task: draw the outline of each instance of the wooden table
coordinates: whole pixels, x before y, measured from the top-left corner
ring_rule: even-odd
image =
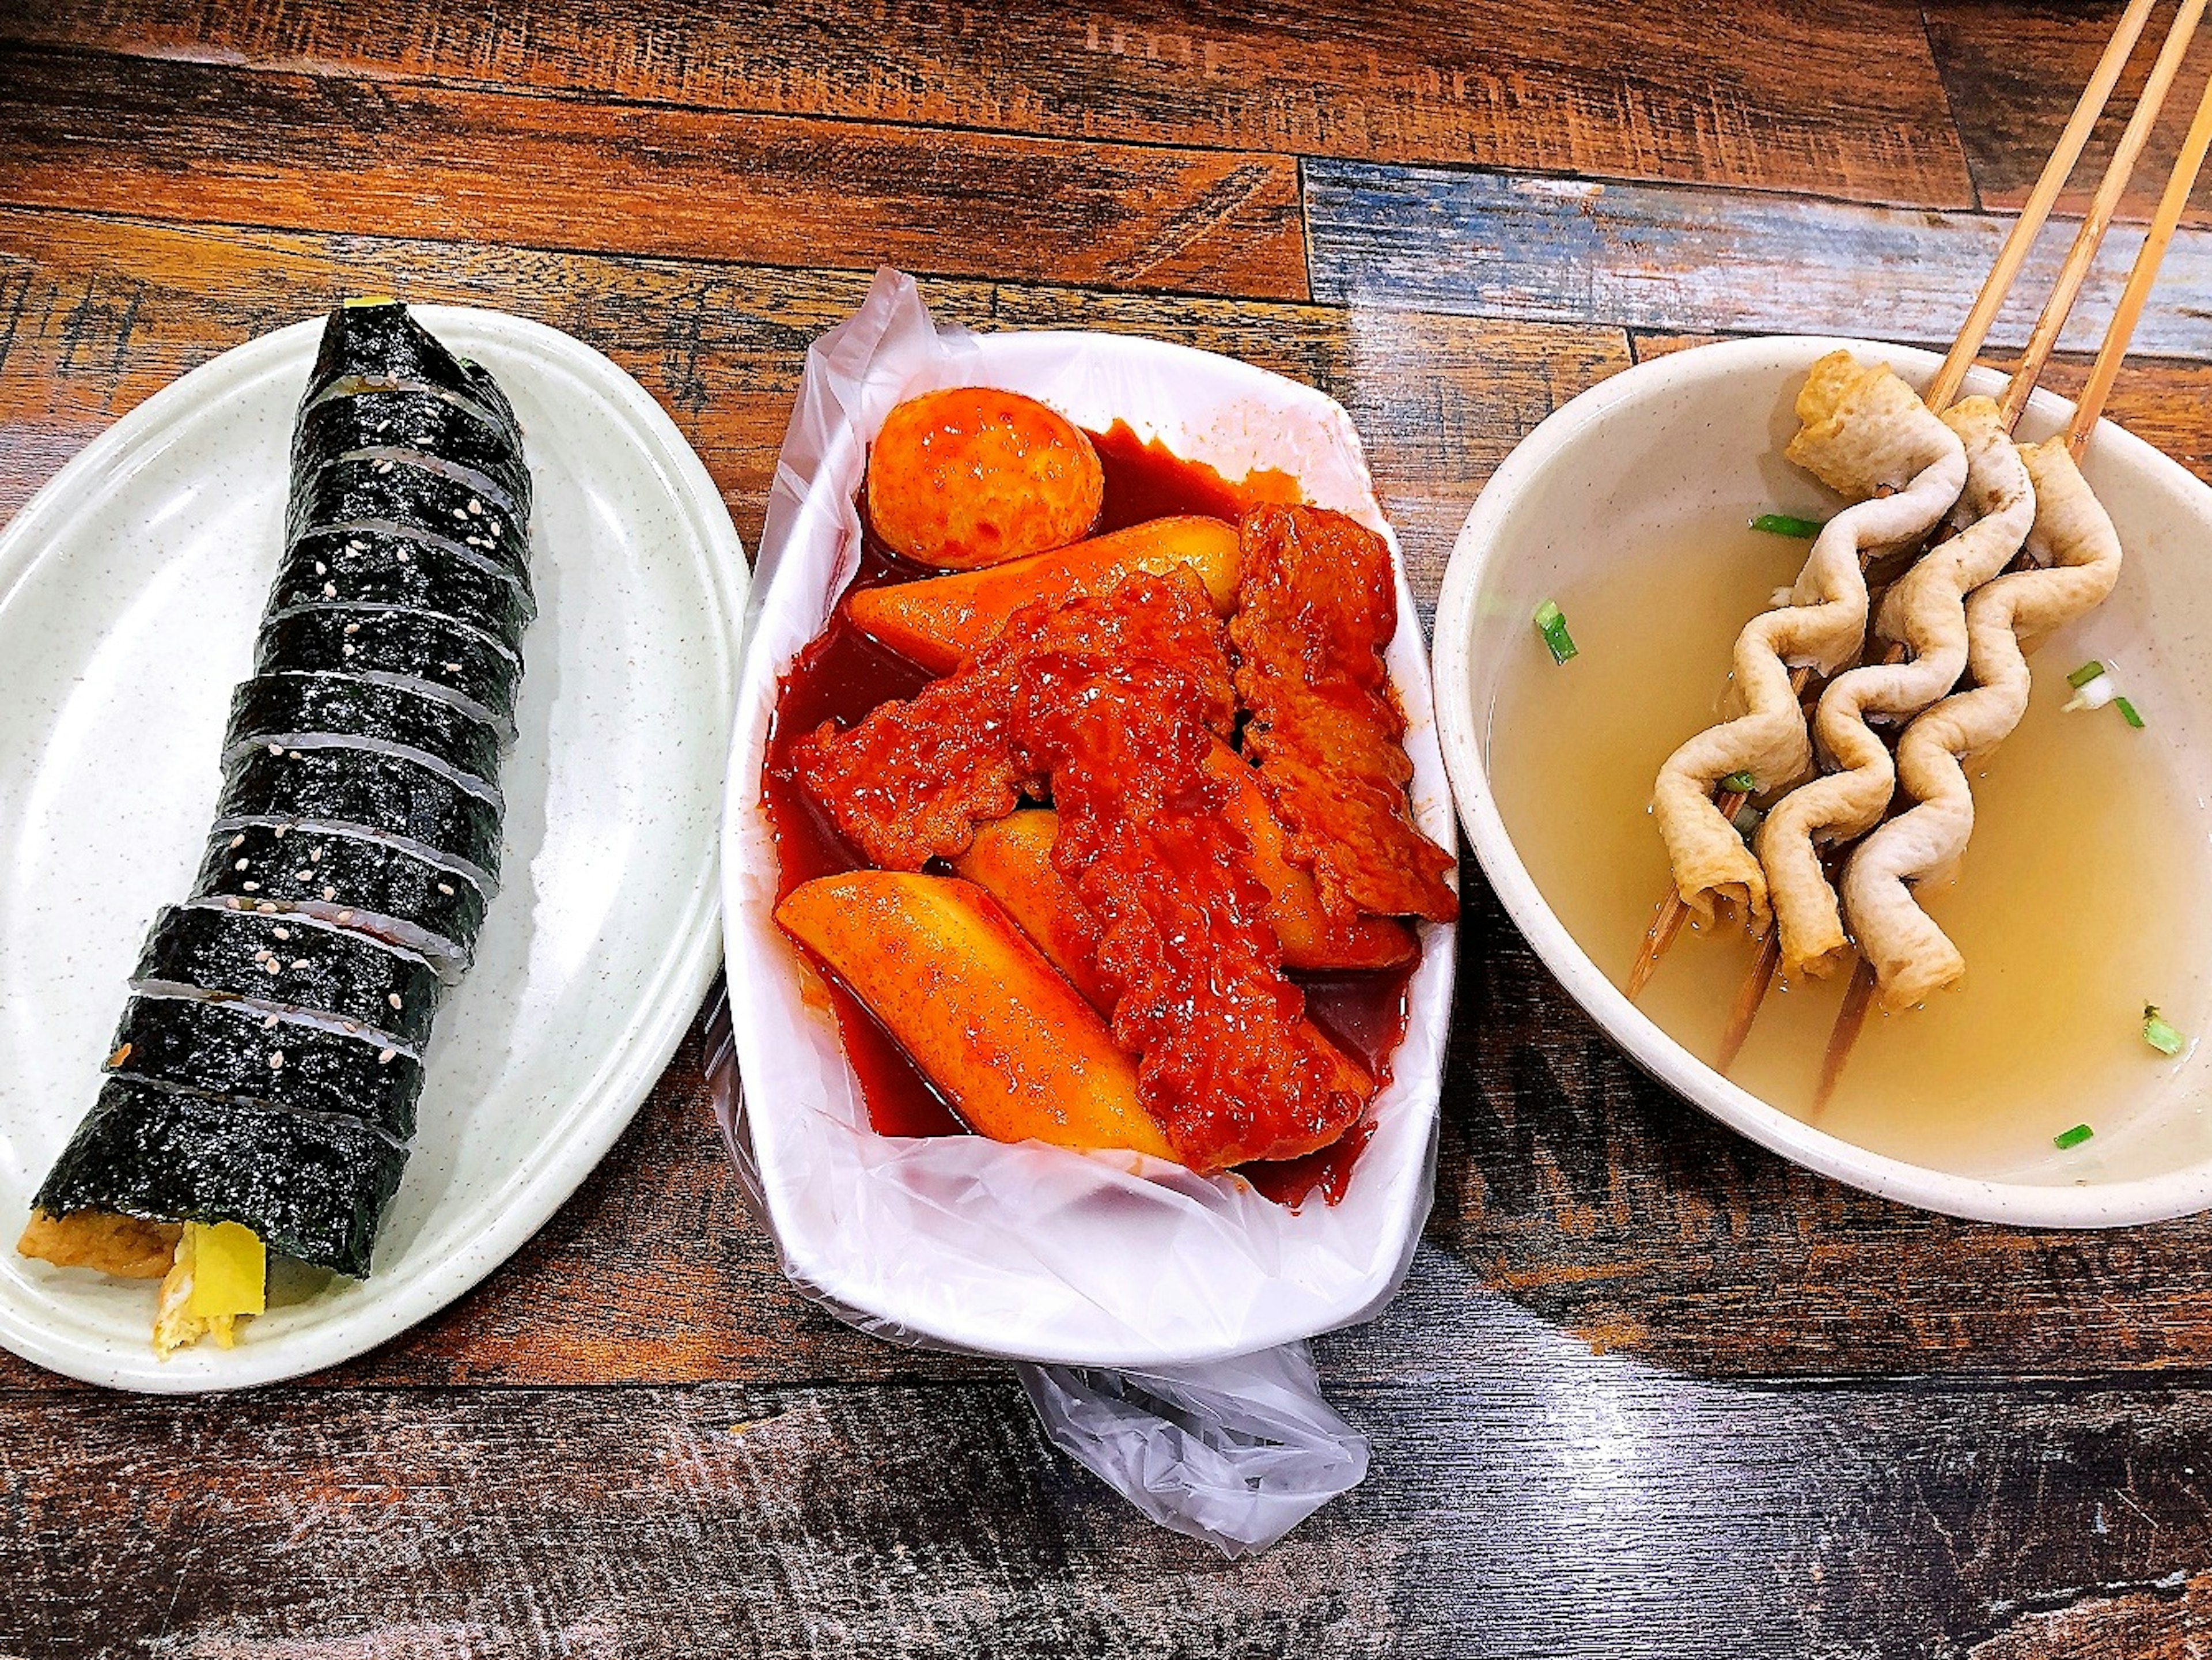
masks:
[[[793,1293],[741,1205],[704,1107],[696,1031],[606,1165],[514,1262],[436,1320],[337,1372],[236,1398],[152,1401],[76,1388],[0,1356],[0,1655],[197,1657],[773,1654],[2197,1656],[2212,1645],[2212,1223],[2041,1235],[1917,1214],[1800,1173],[1712,1124],[1637,1075],[1536,965],[1472,866],[1437,1210],[1406,1294],[1374,1327],[1319,1344],[1331,1394],[1374,1437],[1374,1474],[1268,1555],[1239,1566],[1152,1526],[1048,1446],[1005,1367],[894,1349],[843,1329]],[[1353,410],[1426,600],[1470,499],[1516,440],[1564,399],[1642,356],[1710,334],[1796,329],[1944,340],[2109,29],[2110,5],[1753,0],[1729,8],[1603,0],[1436,0],[1189,10],[1156,0],[988,13],[917,0],[520,0],[384,7],[326,0],[15,0],[0,25],[0,516],[133,403],[217,351],[362,290],[509,307],[606,350],[668,405],[722,486],[750,545],[806,343],[855,305],[878,261],[917,271],[938,313],[975,325],[1137,331],[1236,354],[1323,386]],[[2203,472],[2212,465],[2212,236],[2188,230],[2112,414]],[[2130,207],[2145,213],[2175,122]]]

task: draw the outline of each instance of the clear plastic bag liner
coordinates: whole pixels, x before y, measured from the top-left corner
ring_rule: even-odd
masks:
[[[1297,1341],[1249,1356],[1152,1374],[1024,1365],[1016,1369],[1048,1438],[1158,1523],[1212,1543],[1232,1559],[1263,1551],[1329,1499],[1361,1482],[1369,1465],[1369,1442],[1322,1399],[1308,1344]]]
[[[778,680],[823,624],[859,562],[860,529],[854,506],[869,441],[896,403],[932,386],[986,383],[1030,392],[1094,429],[1120,420],[1233,479],[1267,467],[1298,477],[1309,500],[1349,513],[1388,536],[1348,417],[1320,393],[1244,365],[1152,341],[1089,334],[973,335],[934,328],[910,278],[884,271],[858,313],[813,345],[775,480],[757,562],[725,817],[724,878],[727,985],[709,1031],[712,1095],[741,1178],[795,1286],[850,1324],[890,1341],[1031,1362],[1024,1378],[1054,1438],[1157,1518],[1237,1551],[1257,1548],[1359,1476],[1365,1444],[1321,1402],[1302,1339],[1371,1316],[1398,1289],[1431,1200],[1438,1090],[1450,1000],[1454,930],[1425,924],[1404,1037],[1342,1202],[1284,1208],[1234,1175],[1204,1177],[1142,1155],[876,1134],[810,973],[773,923],[779,866],[760,786]],[[1449,846],[1455,832],[1434,728],[1419,622],[1401,575],[1399,628],[1389,663],[1407,717],[1414,809],[1425,831]]]
[[[1369,1468],[1370,1443],[1323,1399],[1309,1344],[1300,1340],[1249,1355],[1147,1372],[1019,1363],[1015,1370],[1048,1439],[1159,1525],[1212,1544],[1233,1560],[1265,1550],[1328,1500],[1359,1484]],[[775,1237],[744,1127],[726,986],[718,984],[711,999],[705,1041],[705,1071],[712,1103],[742,1187],[756,1216]],[[881,1337],[919,1347],[940,1347],[844,1307],[793,1276],[796,1287],[842,1321]]]

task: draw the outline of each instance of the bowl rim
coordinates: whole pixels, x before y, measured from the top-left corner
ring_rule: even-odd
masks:
[[[1486,877],[1510,918],[1569,996],[1643,1069],[1709,1116],[1797,1164],[1880,1196],[1961,1219],[2033,1227],[2100,1228],[2168,1219],[2212,1207],[2212,1159],[2151,1177],[2101,1184],[2048,1184],[1962,1177],[1873,1152],[1795,1118],[1735,1084],[1678,1043],[1598,969],[1554,915],[1516,851],[1490,787],[1472,690],[1475,599],[1492,562],[1503,523],[1526,487],[1564,452],[1622,407],[1689,383],[1773,368],[1805,369],[1816,357],[1840,349],[1887,362],[1910,380],[1921,380],[1941,362],[1941,355],[1921,348],[1845,337],[1779,335],[1708,343],[1639,362],[1569,400],[1525,436],[1484,487],[1455,540],[1439,594],[1431,659],[1438,732],[1462,824]],[[2126,456],[2126,464],[2211,498],[2212,489],[2161,452],[2107,420],[2096,431],[2099,447]],[[2035,429],[2062,426],[2075,409],[2071,401],[2039,389],[2027,406]],[[1968,390],[1993,390],[2003,377],[1978,368]]]

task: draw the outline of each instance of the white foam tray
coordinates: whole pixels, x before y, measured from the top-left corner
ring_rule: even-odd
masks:
[[[1234,479],[1267,467],[1298,477],[1310,501],[1344,511],[1389,536],[1352,424],[1341,407],[1316,391],[1232,360],[1142,338],[1057,331],[933,339],[909,289],[902,313],[886,277],[870,302],[885,331],[863,370],[850,335],[811,365],[835,356],[856,379],[815,407],[843,411],[786,449],[784,488],[804,489],[796,510],[764,540],[741,686],[725,830],[726,956],[748,1138],[771,1225],[792,1277],[849,1320],[890,1337],[1018,1359],[1140,1370],[1249,1353],[1367,1317],[1394,1292],[1427,1207],[1453,973],[1454,930],[1428,924],[1409,994],[1410,1025],[1345,1200],[1290,1213],[1233,1176],[1200,1177],[1157,1160],[963,1137],[904,1139],[876,1135],[827,1013],[805,1001],[794,951],[773,924],[777,865],[760,786],[778,678],[821,626],[858,560],[858,523],[852,508],[870,438],[898,398],[935,384],[992,384],[1031,394],[1096,430],[1119,420]],[[1455,827],[1434,726],[1420,624],[1400,569],[1399,627],[1388,662],[1409,718],[1414,806],[1425,831],[1451,846]]]

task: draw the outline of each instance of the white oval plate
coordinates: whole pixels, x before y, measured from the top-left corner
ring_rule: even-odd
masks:
[[[1844,338],[1779,337],[1711,344],[1650,360],[1586,391],[1536,427],[1492,478],[1466,521],[1446,573],[1436,617],[1435,661],[1438,723],[1461,816],[1476,854],[1510,918],[1566,991],[1648,1072],[1720,1121],[1799,1164],[1886,1197],[1968,1219],[2032,1226],[2103,1227],[2172,1218],[2212,1205],[2212,1044],[2198,1043],[2172,1064],[2146,1067],[2143,1099],[2129,1122],[2078,1152],[2000,1173],[1932,1168],[1880,1154],[1798,1120],[1754,1096],[1679,1045],[1593,964],[1544,899],[1516,849],[1489,786],[1488,733],[1498,688],[1540,598],[1568,581],[1601,570],[1624,544],[1622,526],[1677,523],[1753,502],[1802,499],[1811,487],[1780,459],[1796,392],[1814,360],[1842,347],[1923,385],[1940,360],[1927,350]],[[2106,422],[2083,456],[2083,472],[2112,515],[2127,555],[2119,586],[2105,605],[2061,635],[2069,654],[2125,661],[2130,691],[2157,717],[2145,740],[2162,746],[2198,801],[2212,794],[2212,589],[2203,580],[2205,548],[2212,544],[2212,489],[2142,441]],[[2041,440],[2067,427],[2072,404],[2038,391],[2018,429],[2023,441]],[[2002,378],[1978,369],[1966,390],[1996,392]],[[2174,995],[2177,1006],[2202,1000],[2203,978]]]
[[[232,686],[249,673],[252,644],[279,553],[293,415],[320,335],[319,318],[248,342],[163,388],[73,459],[0,535],[0,1344],[40,1365],[90,1382],[163,1393],[238,1387],[289,1378],[356,1355],[432,1313],[475,1283],[529,1237],[603,1157],[664,1068],[710,982],[720,955],[717,835],[747,568],[720,494],[672,422],[642,388],[601,354],[549,327],[489,310],[422,306],[416,314],[449,346],[489,366],[519,411],[536,486],[532,568],[542,613],[526,637],[519,741],[507,764],[506,885],[489,908],[475,966],[436,1022],[414,1152],[365,1282],[336,1280],[306,1300],[253,1320],[233,1351],[204,1345],[157,1362],[149,1345],[154,1286],[22,1259],[11,1249],[36,1187],[93,1097],[147,922],[189,891],[219,788],[218,747]]]

